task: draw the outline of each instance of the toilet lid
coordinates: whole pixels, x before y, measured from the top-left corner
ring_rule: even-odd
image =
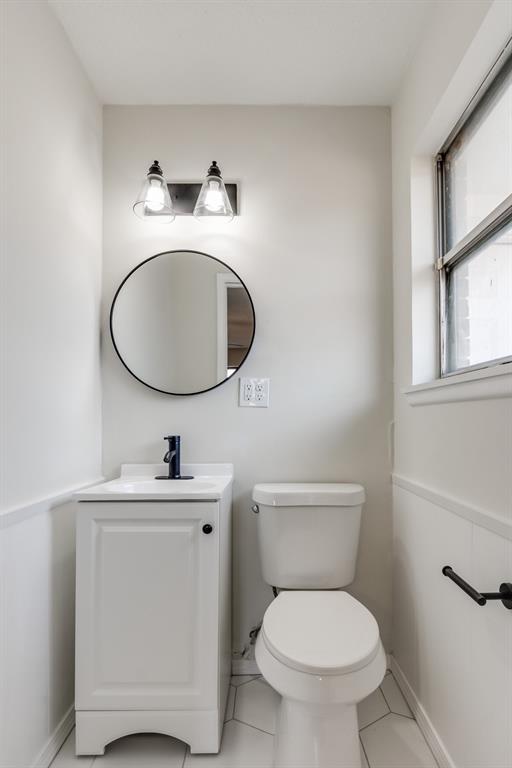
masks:
[[[270,652],[287,666],[314,675],[344,674],[365,667],[376,655],[380,645],[379,630],[375,618],[364,606],[346,592],[338,591],[286,591],[280,593],[267,609],[263,620],[262,631],[263,637]]]

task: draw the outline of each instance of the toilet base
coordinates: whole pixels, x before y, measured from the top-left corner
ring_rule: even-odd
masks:
[[[274,768],[361,768],[361,760],[356,706],[352,704],[314,704],[283,698],[279,708],[274,747]]]

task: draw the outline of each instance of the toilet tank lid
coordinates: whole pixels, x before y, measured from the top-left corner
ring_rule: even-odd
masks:
[[[257,503],[270,506],[357,506],[365,502],[365,491],[362,485],[351,483],[272,483],[270,484],[256,484],[253,489],[253,500]]]

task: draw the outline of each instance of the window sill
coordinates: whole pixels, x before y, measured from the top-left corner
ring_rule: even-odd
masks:
[[[402,388],[402,392],[411,406],[427,405],[454,402],[507,398],[512,398],[512,362],[459,374],[429,382]]]

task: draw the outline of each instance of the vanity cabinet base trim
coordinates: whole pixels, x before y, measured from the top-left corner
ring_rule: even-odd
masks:
[[[158,733],[171,736],[189,744],[191,753],[219,753],[222,732],[219,711],[215,710],[193,711],[76,711],[76,755],[103,755],[108,744],[115,740],[134,733]]]

